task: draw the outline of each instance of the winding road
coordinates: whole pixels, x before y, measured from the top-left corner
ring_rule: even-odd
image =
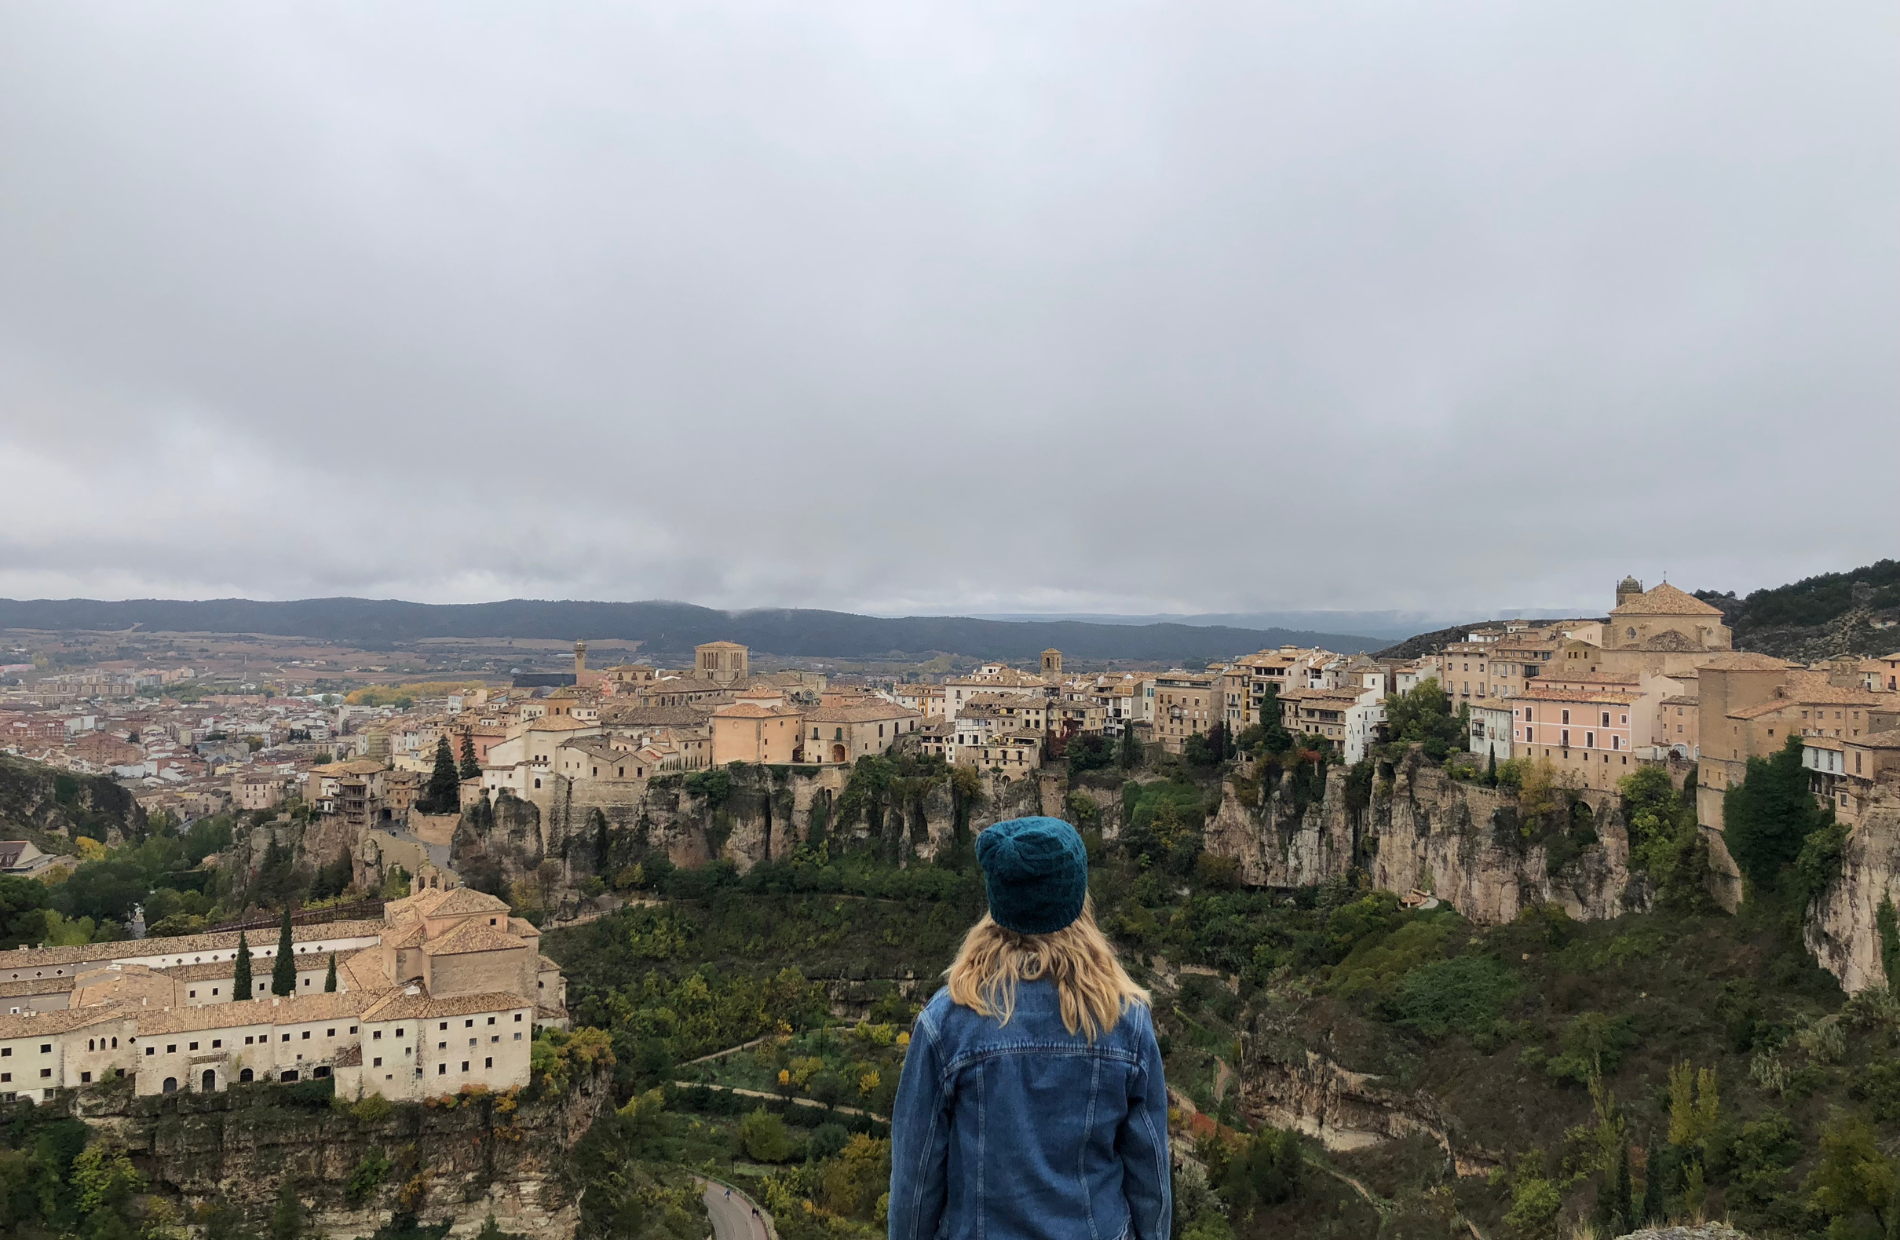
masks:
[[[714,1240],[772,1240],[763,1220],[756,1214],[752,1205],[743,1195],[731,1192],[726,1186],[707,1180],[703,1197],[713,1228]]]

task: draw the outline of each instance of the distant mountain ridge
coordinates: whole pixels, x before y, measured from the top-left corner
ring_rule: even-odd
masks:
[[[1159,662],[1222,659],[1281,644],[1317,645],[1348,654],[1374,649],[1382,640],[1363,636],[1278,628],[1256,629],[1171,623],[1136,625],[1063,621],[1003,621],[956,617],[884,618],[812,609],[764,609],[730,612],[678,602],[606,602],[521,600],[445,605],[349,598],[272,602],[248,600],[0,600],[0,628],[111,631],[139,628],[160,631],[299,636],[376,649],[432,638],[635,639],[652,655],[680,656],[702,642],[727,638],[764,653],[795,657],[858,659],[938,654],[1032,662],[1044,648],[1054,647],[1078,660]]]

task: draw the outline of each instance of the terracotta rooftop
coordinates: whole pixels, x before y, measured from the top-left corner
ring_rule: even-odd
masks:
[[[280,997],[275,996],[193,1007],[162,1009],[145,1008],[137,1012],[139,1037],[203,1030],[298,1024],[357,1016],[377,997],[372,993],[340,992]]]
[[[916,710],[893,703],[873,699],[868,701],[846,704],[820,706],[805,713],[805,719],[815,723],[835,723],[874,722],[921,717]]]
[[[1699,600],[1668,583],[1664,582],[1648,591],[1633,597],[1612,610],[1611,616],[1655,615],[1672,616],[1703,616],[1719,618],[1724,614],[1719,609]]]
[[[137,957],[171,958],[184,963],[203,963],[188,958],[195,954],[236,952],[240,931],[214,933],[74,946],[0,951],[0,980],[11,980],[13,974],[49,967],[70,967],[89,961]],[[383,933],[383,921],[339,921],[293,926],[293,943],[310,943],[330,939],[373,937]],[[275,947],[276,931],[263,931],[251,944],[254,963],[262,948]]]
[[[525,947],[524,941],[496,926],[490,926],[482,919],[471,919],[424,943],[421,950],[428,956],[462,954],[489,951],[502,951]]]
[[[1700,670],[1706,669],[1732,671],[1759,670],[1780,670],[1793,669],[1796,665],[1788,661],[1755,652],[1731,651],[1711,655],[1698,661],[1695,667]]]
[[[716,718],[743,718],[747,719],[796,718],[802,713],[794,708],[764,706],[755,702],[740,702],[719,707],[712,712]]]
[[[429,1019],[519,1010],[531,1006],[530,1001],[521,996],[504,992],[493,992],[436,999],[424,993],[410,994],[405,989],[392,992],[380,998],[361,1015],[365,1023],[412,1019]]]
[[[63,1033],[98,1023],[129,1018],[137,1015],[137,1010],[121,1003],[110,1003],[91,1007],[62,1009],[44,1012],[22,1012],[18,1014],[0,1014],[0,1041]]]

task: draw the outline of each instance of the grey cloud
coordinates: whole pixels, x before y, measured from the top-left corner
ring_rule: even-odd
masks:
[[[0,12],[0,454],[10,498],[0,532],[0,595],[385,595],[448,601],[519,595],[939,611],[1595,606],[1622,573],[1743,589],[1893,554],[1900,300],[1900,117],[1890,105],[1900,23],[1892,6],[1558,5],[298,5],[11,6]]]

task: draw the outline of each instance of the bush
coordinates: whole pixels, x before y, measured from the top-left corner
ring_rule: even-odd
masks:
[[[1505,1002],[1519,989],[1520,981],[1506,966],[1491,957],[1465,956],[1416,967],[1403,977],[1393,1003],[1398,1023],[1414,1029],[1428,1037],[1441,1038],[1454,1031],[1473,1037],[1490,1032],[1501,1016]]]
[[[1547,1070],[1550,1075],[1584,1084],[1594,1075],[1613,1075],[1620,1065],[1622,1056],[1637,1041],[1625,1017],[1612,1017],[1600,1012],[1585,1012],[1571,1019],[1560,1032],[1559,1043],[1562,1053],[1550,1060]]]
[[[747,1115],[740,1123],[738,1131],[739,1144],[747,1156],[757,1162],[780,1163],[787,1161],[797,1152],[797,1147],[787,1134],[784,1122],[780,1117],[761,1107]]]
[[[394,1166],[380,1148],[371,1148],[352,1171],[345,1185],[345,1197],[354,1204],[361,1206],[386,1182]]]

